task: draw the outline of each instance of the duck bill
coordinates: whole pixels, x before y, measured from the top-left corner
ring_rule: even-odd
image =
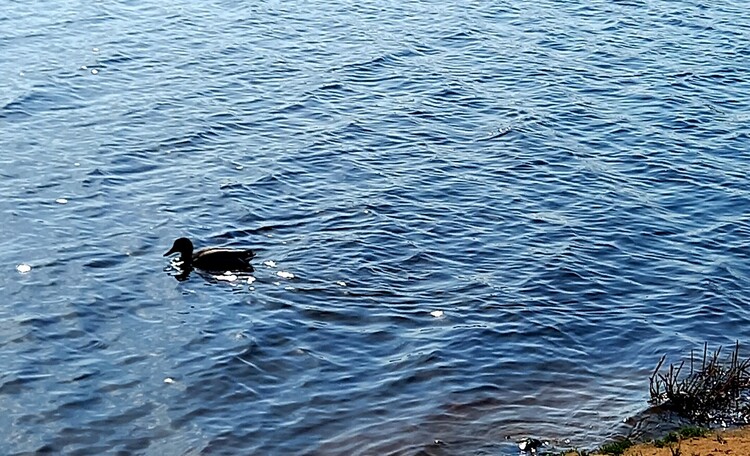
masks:
[[[165,257],[177,252],[177,251],[173,246],[170,250],[163,255]]]

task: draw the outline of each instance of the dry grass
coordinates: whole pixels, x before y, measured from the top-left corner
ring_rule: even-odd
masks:
[[[664,374],[660,372],[666,359],[666,355],[661,358],[650,378],[650,403],[662,406],[697,423],[710,424],[723,420],[729,422],[748,422],[748,404],[747,395],[750,390],[750,358],[739,359],[739,342],[737,342],[734,349],[723,362],[720,358],[722,347],[709,355],[706,344],[704,344],[702,360],[697,367],[691,350],[689,373],[683,373],[685,361],[676,366],[672,363]]]

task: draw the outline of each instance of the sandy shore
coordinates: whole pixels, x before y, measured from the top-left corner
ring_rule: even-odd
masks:
[[[651,444],[639,444],[626,449],[622,456],[719,456],[727,455],[738,456],[750,456],[750,427],[744,427],[739,429],[713,431],[704,437],[696,437],[684,439],[676,443],[659,448]],[[566,453],[566,456],[576,456],[576,452]],[[595,454],[608,454],[606,453],[591,453]]]
[[[715,431],[704,437],[686,439],[672,445],[672,449],[667,447],[657,448],[650,444],[641,444],[627,449],[623,456],[671,456],[677,454],[685,456],[717,456],[722,455],[745,456],[750,455],[750,428],[745,427],[739,429],[719,431]],[[674,452],[679,448],[679,453]]]

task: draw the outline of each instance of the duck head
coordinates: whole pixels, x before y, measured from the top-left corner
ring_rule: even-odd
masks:
[[[180,253],[181,259],[184,262],[189,262],[192,260],[193,248],[193,244],[188,238],[182,237],[174,241],[172,248],[164,254],[165,257],[170,255],[174,253]]]

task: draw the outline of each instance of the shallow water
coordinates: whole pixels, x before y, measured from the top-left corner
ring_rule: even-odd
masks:
[[[649,373],[664,352],[676,358],[707,341],[713,346],[749,339],[747,239],[750,232],[749,11],[742,5],[724,1],[475,2],[458,6],[444,2],[264,2],[245,7],[230,2],[10,2],[0,13],[0,194],[0,410],[0,453],[133,454],[510,455],[519,452],[512,441],[529,434],[568,446],[591,446],[619,430],[621,422],[646,406]],[[256,248],[254,279],[218,280],[195,273],[180,283],[162,254],[183,234],[200,244]]]

